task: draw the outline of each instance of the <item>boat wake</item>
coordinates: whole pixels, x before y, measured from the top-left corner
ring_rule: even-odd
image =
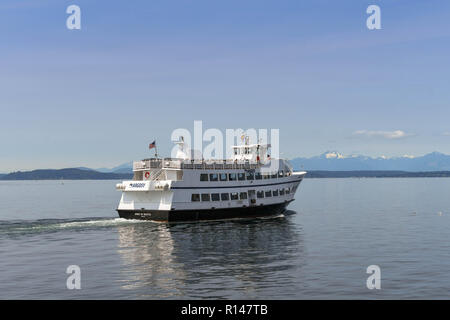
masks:
[[[152,223],[151,221],[139,220],[132,220],[120,218],[110,218],[92,217],[94,218],[72,219],[53,219],[31,220],[26,220],[0,221],[0,235],[17,235],[50,232],[55,232],[65,230],[82,230],[98,228],[106,228],[141,223]]]
[[[137,224],[159,224],[162,222],[158,222],[149,220],[137,220],[118,218],[90,217],[92,218],[70,219],[51,219],[29,220],[8,220],[0,221],[0,236],[15,236],[63,231],[82,231],[91,229],[108,228]],[[204,222],[231,221],[265,220],[267,220],[283,218],[291,214],[288,210],[282,213],[263,217],[247,217],[226,219],[210,220],[204,220]],[[191,223],[197,223],[203,221],[194,221]],[[190,223],[186,221],[177,223]]]

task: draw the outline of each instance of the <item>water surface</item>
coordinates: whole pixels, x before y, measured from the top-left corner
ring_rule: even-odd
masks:
[[[118,181],[17,181],[0,182],[0,298],[5,299],[246,299],[450,299],[450,250],[449,239],[450,215],[450,178],[374,179],[304,179],[288,214],[262,219],[169,224],[119,219],[115,211],[121,194],[113,188]],[[81,290],[67,290],[65,269],[70,265],[78,265],[81,269]],[[369,290],[366,286],[368,265],[378,265],[381,269],[381,290]]]

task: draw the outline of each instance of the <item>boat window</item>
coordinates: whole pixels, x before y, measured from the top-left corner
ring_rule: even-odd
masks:
[[[209,180],[212,181],[218,181],[218,174],[214,173],[209,175]]]
[[[212,193],[211,196],[211,200],[214,201],[220,201],[220,197],[219,193]]]
[[[236,192],[232,193],[231,194],[231,200],[238,200],[238,193]]]
[[[245,180],[245,173],[238,173],[238,180],[243,181],[241,180]]]
[[[290,189],[289,188],[285,188],[285,194],[290,194]]]
[[[192,194],[191,201],[196,202],[196,201],[200,201],[200,195],[198,194]]]
[[[246,174],[246,180],[254,180],[254,172],[252,171],[247,171]]]
[[[273,194],[274,198],[276,196],[278,196],[278,188],[277,190],[273,190]]]
[[[257,191],[257,198],[264,198],[264,191]]]
[[[207,194],[201,194],[201,200],[204,201],[210,201],[210,195],[206,193]]]
[[[267,173],[264,173],[263,176],[264,179],[269,179],[270,177],[271,176]]]
[[[240,199],[243,200],[247,199],[247,192],[241,192],[240,195]]]
[[[236,147],[234,150],[234,155],[238,155],[238,150]]]
[[[227,181],[227,174],[226,173],[222,173],[218,176],[220,177],[220,181]]]
[[[226,201],[229,200],[229,194],[227,193],[221,193],[221,199],[222,201]]]
[[[207,174],[203,173],[205,174],[200,174],[200,181],[208,181],[208,174]]]
[[[272,195],[272,193],[270,189],[269,191],[265,191],[265,197],[271,197]]]
[[[229,176],[229,181],[236,181],[236,174],[234,173],[230,173]]]
[[[255,179],[257,180],[261,180],[262,178],[261,172],[256,172],[255,175]]]
[[[283,175],[283,171],[279,171],[278,175],[279,177],[283,177],[284,173]]]
[[[276,171],[275,174],[274,172],[271,176],[272,179],[276,179],[278,175]]]
[[[284,189],[280,189],[279,192],[280,196],[284,195]]]

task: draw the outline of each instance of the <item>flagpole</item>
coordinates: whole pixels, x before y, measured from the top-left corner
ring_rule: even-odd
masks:
[[[154,140],[149,146],[150,149],[155,148],[155,158],[159,157],[158,156],[158,152],[157,149],[156,140]]]

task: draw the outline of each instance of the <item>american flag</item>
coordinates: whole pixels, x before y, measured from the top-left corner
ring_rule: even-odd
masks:
[[[156,141],[153,141],[153,142],[149,144],[149,149],[156,148]]]

